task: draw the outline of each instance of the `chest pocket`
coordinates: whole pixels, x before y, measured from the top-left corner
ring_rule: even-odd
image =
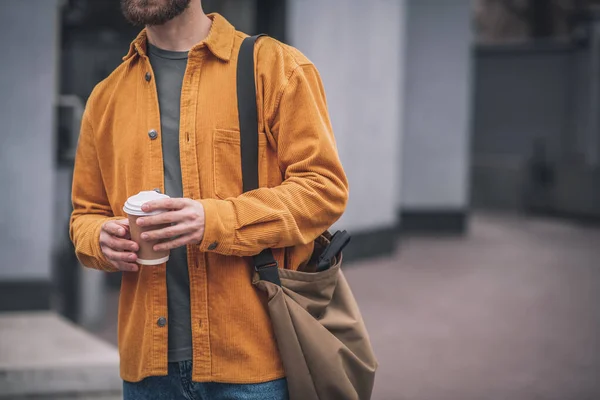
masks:
[[[240,131],[217,129],[213,133],[213,177],[214,193],[217,198],[221,199],[225,199],[241,195],[243,191],[242,180],[241,161]],[[265,163],[267,141],[265,133],[259,133],[259,171],[263,171]],[[259,173],[259,181],[263,175]]]

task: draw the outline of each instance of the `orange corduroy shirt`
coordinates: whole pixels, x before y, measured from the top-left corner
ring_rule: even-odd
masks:
[[[271,247],[280,267],[295,269],[308,261],[313,249],[313,240],[339,218],[344,211],[348,195],[347,181],[339,159],[327,109],[323,87],[315,66],[297,50],[269,38],[260,38],[255,48],[255,70],[259,116],[259,189],[242,194],[240,143],[236,90],[236,67],[238,50],[245,36],[218,14],[211,14],[213,21],[209,36],[190,50],[181,93],[180,152],[184,196],[198,201],[204,206],[206,221],[204,240],[198,245],[188,247],[188,257],[193,345],[193,380],[234,383],[259,383],[285,376],[270,323],[264,294],[253,287],[251,256]],[[146,54],[146,34],[144,30],[133,42],[122,64],[93,90],[84,113],[74,169],[72,195],[73,205],[70,232],[78,258],[85,266],[109,272],[114,270],[104,257],[99,246],[100,228],[107,220],[124,218],[123,205],[127,198],[143,190],[164,189],[163,164],[158,100],[151,67]],[[168,324],[165,264],[158,266],[141,266],[139,272],[123,272],[119,308],[118,336],[122,379],[130,381],[167,374],[168,328],[159,319],[166,318]]]

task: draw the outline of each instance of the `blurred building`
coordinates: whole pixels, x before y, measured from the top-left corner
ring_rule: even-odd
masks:
[[[480,40],[474,50],[474,92],[472,163],[472,205],[478,208],[533,212],[565,216],[587,221],[596,220],[600,217],[598,182],[600,178],[600,116],[599,112],[600,90],[600,16],[596,0],[575,1],[571,0],[523,1],[516,9],[509,4],[518,2],[495,2],[480,0],[476,20]]]
[[[392,253],[399,230],[462,233],[467,229],[471,145],[473,60],[470,0],[370,0],[204,0],[206,9],[222,13],[240,29],[249,33],[266,32],[299,48],[317,65],[323,78],[339,151],[350,181],[351,196],[347,211],[337,225],[353,232],[354,240],[346,255],[350,260]],[[5,123],[1,141],[1,175],[5,193],[3,200],[0,283],[0,310],[54,309],[85,325],[92,326],[101,319],[105,279],[117,282],[119,277],[79,268],[68,239],[72,167],[81,114],[86,100],[95,84],[109,74],[120,62],[137,30],[127,25],[120,14],[118,1],[94,0],[5,0],[0,11],[0,33],[9,39],[0,44],[4,55],[0,77],[1,98],[0,117]]]

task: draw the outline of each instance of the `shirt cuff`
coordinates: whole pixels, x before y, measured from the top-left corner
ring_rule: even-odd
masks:
[[[229,201],[216,199],[204,199],[198,201],[204,206],[205,220],[205,227],[204,236],[199,246],[200,252],[213,252],[225,255],[233,255],[232,252],[235,243],[235,213],[233,204]]]

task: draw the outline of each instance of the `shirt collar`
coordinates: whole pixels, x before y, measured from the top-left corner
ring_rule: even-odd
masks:
[[[235,36],[235,28],[223,17],[220,14],[214,13],[207,16],[213,21],[207,37],[199,43],[192,47],[191,51],[206,46],[215,56],[224,61],[229,61],[232,54]],[[147,32],[145,27],[138,35],[131,44],[128,53],[122,60],[126,60],[137,54],[142,56],[146,56]]]

